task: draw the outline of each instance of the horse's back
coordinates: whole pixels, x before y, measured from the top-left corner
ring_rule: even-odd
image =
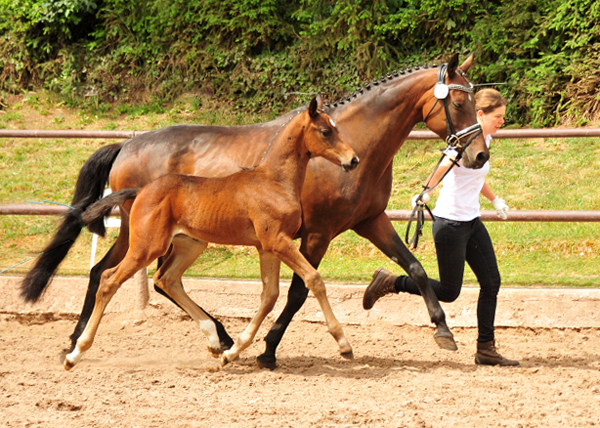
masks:
[[[241,126],[176,125],[142,134],[126,142],[114,162],[110,177],[110,185],[116,190],[124,188],[141,187],[160,176],[170,173],[186,174],[210,177],[219,177],[228,175],[246,168],[252,168],[259,163],[267,146],[281,126],[277,121],[260,124]]]

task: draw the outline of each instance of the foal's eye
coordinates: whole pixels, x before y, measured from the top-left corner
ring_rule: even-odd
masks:
[[[332,130],[329,128],[325,128],[321,130],[323,137],[328,137],[332,135]]]

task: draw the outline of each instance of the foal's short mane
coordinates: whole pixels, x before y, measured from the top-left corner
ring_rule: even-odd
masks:
[[[364,83],[362,87],[357,88],[354,92],[349,95],[343,96],[330,103],[325,103],[324,108],[330,110],[349,103],[374,87],[378,86],[383,83],[408,76],[417,71],[439,67],[435,64],[427,65],[417,66],[413,68],[401,69],[398,71],[394,70],[386,75],[382,75],[379,79],[375,79],[369,82]]]

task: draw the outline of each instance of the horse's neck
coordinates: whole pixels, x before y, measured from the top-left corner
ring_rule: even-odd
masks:
[[[258,168],[273,181],[280,183],[284,183],[293,187],[294,191],[299,192],[303,183],[309,159],[308,151],[303,143],[305,128],[301,122],[304,116],[295,117],[276,134],[266,151],[264,158]]]
[[[415,75],[376,88],[354,100],[350,103],[330,113],[340,128],[348,142],[357,153],[361,161],[361,167],[356,171],[362,173],[371,173],[372,169],[366,165],[377,165],[376,171],[380,171],[389,165],[415,125],[422,120],[422,100],[425,93],[431,86],[430,81]]]

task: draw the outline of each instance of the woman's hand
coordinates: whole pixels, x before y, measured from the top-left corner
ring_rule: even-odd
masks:
[[[507,213],[509,209],[509,208],[503,199],[499,197],[495,197],[491,202],[496,211],[497,215],[502,219],[505,220],[507,219]]]
[[[422,205],[423,205],[427,204],[430,200],[428,193],[423,193],[422,195],[418,194],[413,197],[411,201],[411,206],[414,208],[417,204]]]

